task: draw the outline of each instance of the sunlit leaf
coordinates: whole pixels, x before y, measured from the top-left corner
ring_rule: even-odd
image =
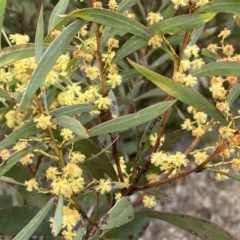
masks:
[[[12,100],[12,98],[10,97],[8,92],[3,89],[0,89],[0,98],[2,98],[6,100]]]
[[[6,1],[7,0],[1,0],[0,3],[0,28],[2,31],[3,21],[5,11]],[[1,42],[1,33],[0,35],[0,50],[2,45]]]
[[[60,15],[64,14],[66,10],[69,3],[69,0],[60,0],[54,8],[51,13],[51,15],[49,19],[48,29],[48,33],[50,32],[61,19],[61,16]]]
[[[53,119],[53,122],[70,130],[78,136],[82,138],[88,138],[88,134],[86,133],[85,129],[80,122],[76,119],[66,116],[61,116]]]
[[[24,184],[20,182],[14,180],[14,178],[11,178],[3,176],[1,178],[0,176],[0,180],[7,183],[19,185],[24,186]]]
[[[19,233],[14,237],[14,240],[22,240],[29,239],[35,231],[40,225],[44,219],[45,217],[49,212],[54,205],[54,203],[53,199],[50,199],[49,201],[36,215]]]
[[[134,36],[127,41],[125,43],[117,52],[117,54],[113,61],[117,63],[117,62],[130,54],[143,47],[147,45],[148,41],[144,39],[136,36]]]
[[[44,28],[43,11],[43,6],[41,3],[41,7],[38,20],[36,33],[35,40],[35,52],[36,62],[38,63],[40,60],[43,54],[43,46],[44,32]]]
[[[141,216],[135,216],[133,220],[132,221],[117,228],[112,229],[110,230],[101,237],[100,240],[115,239],[116,239],[116,235],[118,239],[124,239],[139,240],[145,232],[147,229],[151,220],[150,218]]]
[[[61,107],[57,109],[52,110],[49,114],[54,117],[55,115],[56,117],[63,116],[72,116],[83,113],[93,111],[91,110],[96,110],[96,107],[92,105],[88,104],[75,104],[73,105]]]
[[[234,101],[240,96],[240,85],[238,82],[230,91],[229,95],[227,97],[227,101],[229,105],[230,107]]]
[[[216,109],[214,105],[211,103],[199,93],[179,83],[175,82],[170,79],[156,73],[129,60],[130,64],[140,73],[147,78],[152,82],[158,87],[170,95],[183,102],[203,112],[219,121],[225,125],[227,124],[227,122],[223,117],[220,112]]]
[[[240,14],[240,4],[239,0],[213,0],[215,1],[210,1],[209,3],[198,9],[198,12],[218,12],[216,13],[222,12],[231,13]]]
[[[204,48],[201,50],[201,54],[206,57],[215,61],[219,60],[220,58],[221,60],[221,56],[217,55],[218,54],[211,53],[205,49]]]
[[[109,10],[97,8],[87,8],[83,9],[77,10],[67,15],[73,17],[77,17],[86,20],[99,23],[107,26],[119,29],[132,34],[143,38],[148,39],[153,35],[150,30],[149,30],[138,22],[130,19],[123,15]]]
[[[53,236],[57,236],[61,230],[62,226],[63,216],[63,196],[64,195],[60,194],[58,200],[57,206],[55,212],[52,225],[52,232]]]
[[[202,14],[196,14],[188,15],[190,14],[182,15],[178,16],[161,21],[149,28],[156,34],[163,35],[168,34],[172,35],[177,34],[191,30],[195,29],[201,26],[212,19],[217,14],[213,13],[204,13]]]
[[[99,228],[105,230],[115,228],[127,223],[128,222],[130,222],[134,217],[134,210],[131,201],[129,197],[122,197],[107,214],[100,219]]]
[[[240,76],[240,72],[239,71],[240,67],[240,63],[238,62],[214,62],[216,63],[212,63],[204,65],[201,69],[197,71],[192,73],[192,75],[196,77],[211,76]]]
[[[148,217],[158,219],[172,224],[192,234],[201,239],[206,240],[206,239],[211,240],[236,240],[238,239],[231,234],[217,225],[211,222],[201,219],[193,217],[188,215],[173,213],[166,213],[154,211],[141,211],[136,213],[135,212],[136,216]]]
[[[75,21],[65,28],[56,39],[52,42],[48,48],[44,53],[37,67],[33,73],[30,80],[29,80],[25,91],[21,100],[20,105],[18,111],[21,111],[31,100],[33,96],[37,90],[43,83],[48,73],[52,68],[59,57],[66,48],[77,32],[78,32],[82,25],[82,22]]]
[[[98,125],[90,130],[89,132],[89,136],[94,136],[102,134],[110,133],[114,132],[121,131],[134,127],[138,126],[151,120],[157,117],[172,106],[175,102],[176,101],[169,101],[167,102],[162,102],[146,108],[136,113],[125,116],[120,117],[103,123]]]
[[[121,1],[119,5],[118,10],[121,14],[122,13],[131,8],[131,7],[139,2],[139,0],[123,0],[125,1]]]

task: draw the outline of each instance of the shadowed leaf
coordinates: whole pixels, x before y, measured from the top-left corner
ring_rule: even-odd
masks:
[[[188,215],[173,213],[165,213],[154,211],[141,211],[136,213],[137,216],[148,217],[158,219],[172,224],[180,228],[201,239],[206,240],[206,239],[211,240],[237,240],[237,238],[236,238],[228,232],[217,225],[208,221],[190,216]]]
[[[215,108],[216,107],[200,94],[185,86],[179,83],[175,82],[170,79],[156,73],[129,60],[130,64],[138,71],[152,82],[158,87],[170,95],[183,102],[201,111],[214,118],[226,126],[227,122],[223,117],[219,111]]]

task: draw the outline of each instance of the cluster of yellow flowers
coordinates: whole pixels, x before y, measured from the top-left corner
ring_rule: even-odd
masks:
[[[10,156],[15,153],[24,149],[27,149],[30,145],[27,140],[23,140],[21,141],[20,141],[13,146],[12,149],[4,149],[0,151],[0,156],[3,161],[7,161]],[[34,156],[31,152],[20,159],[19,162],[24,165],[27,165],[32,163],[33,161],[33,156]]]
[[[196,109],[191,106],[190,105],[187,109],[189,113],[193,115],[193,119],[195,120],[192,120],[188,118],[185,119],[183,124],[181,125],[182,129],[189,131],[192,131],[192,135],[195,137],[199,138],[203,136],[205,132],[205,127],[207,123],[207,114],[204,113],[196,110]],[[211,131],[211,128],[209,128],[208,131]]]
[[[64,206],[63,209],[63,214],[62,229],[64,229],[62,232],[62,234],[66,240],[71,240],[75,238],[76,237],[76,233],[73,229],[82,218],[82,217],[77,210],[69,208],[68,206]],[[51,228],[53,225],[53,218],[50,218]]]
[[[209,3],[209,0],[196,0],[192,1],[186,0],[171,0],[174,5],[174,8],[177,9],[180,7],[185,7],[189,5],[189,2],[193,2],[195,8],[198,8],[204,6],[204,5]]]
[[[188,162],[188,160],[186,157],[186,155],[181,153],[182,152],[177,152],[174,154],[168,153],[170,152],[158,151],[160,152],[153,153],[151,156],[151,163],[157,167],[159,167],[161,171],[175,170],[179,173],[182,166],[186,167]]]

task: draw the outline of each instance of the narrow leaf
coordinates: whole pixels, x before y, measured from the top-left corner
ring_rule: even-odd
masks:
[[[196,77],[211,76],[240,76],[240,72],[239,71],[240,67],[240,63],[238,62],[215,62],[217,63],[212,63],[205,65],[199,70],[193,73],[192,75]]]
[[[150,218],[141,216],[135,216],[133,220],[132,221],[117,228],[114,228],[110,230],[101,237],[100,240],[115,240],[117,235],[117,238],[122,239],[126,239],[137,240],[141,239],[142,235],[144,234],[148,227],[151,220]]]
[[[136,36],[134,36],[127,41],[125,43],[118,51],[116,56],[113,61],[115,63],[116,63],[120,60],[132,53],[141,48],[147,45],[148,41],[144,39]]]
[[[148,39],[153,35],[151,31],[138,22],[128,18],[125,16],[116,12],[110,11],[110,10],[95,8],[87,8],[85,9],[78,10],[71,12],[68,16],[81,18],[82,19],[94,22],[108,26],[122,30],[126,32],[132,33],[132,34],[143,38]]]
[[[38,129],[33,121],[31,121],[27,123],[22,125],[22,126],[16,129],[3,139],[0,143],[0,149],[2,149],[12,145],[19,141],[19,139],[23,139],[35,134],[42,130],[40,129]]]
[[[237,83],[231,90],[227,98],[227,101],[229,105],[230,107],[234,101],[240,96],[240,83]]]
[[[211,240],[237,240],[237,238],[219,226],[215,224],[205,220],[193,217],[188,215],[173,213],[165,213],[154,211],[141,211],[136,213],[137,216],[148,217],[157,219],[165,221],[174,225],[204,240],[206,239]]]
[[[2,33],[3,26],[3,22],[5,10],[6,4],[6,0],[1,0],[0,3],[0,29]],[[1,35],[0,33],[0,50],[2,45],[1,43],[1,38],[2,40]]]
[[[30,206],[34,206],[40,209],[49,201],[50,197],[51,196],[47,195],[37,192],[39,191],[34,190],[31,192],[26,190],[26,186],[19,185],[17,188],[17,190],[20,194],[26,201]],[[13,179],[19,182],[25,183],[24,182],[29,180],[33,177],[25,167],[14,165],[9,171],[5,173],[5,176]],[[21,228],[17,233],[13,234],[15,235],[21,230]],[[49,229],[49,234],[50,232],[50,227]],[[32,219],[33,215],[32,217],[29,219]],[[23,224],[26,225],[27,223]],[[22,229],[24,227],[23,225]]]
[[[6,100],[12,100],[12,98],[10,97],[8,92],[3,89],[0,89],[0,98],[2,98]]]
[[[62,18],[61,19],[51,30],[47,35],[44,40],[44,43],[51,43],[53,39],[51,36],[51,32],[54,30],[59,30],[59,31],[63,30],[64,26],[65,26],[70,22],[72,18],[67,16]]]
[[[82,138],[88,138],[88,134],[86,133],[85,129],[78,120],[75,119],[67,116],[61,116],[54,119],[53,118],[53,122],[57,124],[66,128],[67,128],[73,132],[78,136]]]
[[[52,116],[57,116],[55,117],[62,116],[71,116],[84,113],[87,112],[89,112],[96,109],[96,107],[92,105],[88,104],[74,104],[76,105],[67,106],[63,107],[53,110],[49,113]]]
[[[133,209],[131,201],[129,197],[122,197],[107,214],[101,218],[99,225],[99,228],[105,230],[115,228],[127,223],[128,222],[130,222],[134,217],[134,209]]]
[[[49,201],[37,214],[22,230],[22,231],[17,234],[14,238],[14,240],[24,240],[29,239],[38,227],[42,222],[45,217],[49,212],[54,205],[54,203],[53,199],[50,199]]]
[[[24,186],[24,184],[14,180],[13,178],[9,178],[9,177],[2,176],[1,178],[0,176],[0,180],[7,183],[19,185]]]
[[[5,66],[18,60],[20,60],[26,58],[33,57],[35,54],[35,44],[29,43],[27,44],[22,44],[9,47],[5,48],[0,51],[0,68]],[[65,49],[68,51],[74,51],[76,48],[72,46],[69,46]],[[50,44],[46,43],[43,45],[44,50],[48,48]]]
[[[36,62],[38,63],[40,60],[43,54],[43,46],[44,32],[44,28],[43,11],[43,4],[41,4],[41,7],[38,20],[36,33],[35,40],[36,45],[35,46],[35,52]]]
[[[214,118],[225,125],[227,124],[227,122],[223,117],[219,111],[215,108],[216,107],[200,94],[185,86],[179,83],[175,82],[170,79],[160,75],[156,73],[129,60],[130,64],[138,71],[152,82],[158,87],[170,95],[191,106],[201,111]]]
[[[156,104],[150,107],[148,107],[136,113],[125,116],[120,117],[106,122],[96,126],[89,131],[89,136],[94,136],[113,132],[122,131],[130,128],[135,127],[152,120],[160,115],[172,106],[175,102],[176,101],[167,101],[169,102],[164,102]]]
[[[42,85],[48,73],[52,68],[59,57],[66,48],[71,41],[82,25],[82,22],[76,21],[75,21],[65,28],[55,40],[53,41],[45,52],[40,61],[31,78],[28,83],[25,91],[20,103],[19,109],[18,110],[20,111],[30,102],[32,97],[40,86]]]
[[[83,240],[84,234],[84,229],[83,228],[79,228],[77,231],[76,236],[74,239],[75,240]]]
[[[139,0],[123,0],[125,1],[121,1],[121,4],[120,2],[118,10],[121,14],[122,13],[131,8],[131,7],[139,2]]]
[[[168,34],[172,35],[177,34],[191,30],[198,28],[204,24],[212,19],[216,14],[214,13],[204,13],[202,14],[194,14],[190,16],[189,14],[177,16],[160,22],[156,24],[149,28],[156,34],[163,35]]]
[[[21,158],[22,158],[33,151],[35,149],[39,147],[41,145],[35,145],[34,147],[30,147],[30,148],[19,151],[14,153],[4,162],[0,168],[0,177],[2,176],[18,162],[19,162]]]
[[[218,12],[216,13],[222,12],[231,13],[240,14],[240,4],[239,0],[215,0],[210,2],[202,7],[198,9],[198,12]]]
[[[16,235],[31,221],[38,212],[41,209],[33,206],[15,206],[17,207],[13,207],[6,209],[1,209],[0,212],[0,229],[1,235],[9,236]],[[46,216],[45,218],[37,229],[34,233],[35,236],[51,236],[51,231],[49,221],[48,221],[50,216]],[[30,238],[22,238],[22,240],[25,240]]]
[[[222,57],[217,54],[211,53],[204,48],[201,50],[201,54],[206,57],[215,61],[220,60],[218,59],[222,59],[220,58]]]
[[[64,195],[60,194],[58,200],[57,208],[56,209],[53,220],[52,234],[56,237],[59,233],[61,231],[63,218],[63,196]]]
[[[48,28],[48,33],[50,32],[61,19],[60,15],[64,14],[66,10],[69,3],[69,0],[60,0],[52,11],[49,21]]]

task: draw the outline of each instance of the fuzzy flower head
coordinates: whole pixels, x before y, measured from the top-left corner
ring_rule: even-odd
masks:
[[[100,194],[104,194],[109,193],[112,189],[111,183],[109,179],[105,180],[106,179],[100,179],[98,186],[95,187],[96,191],[100,192]]]
[[[58,171],[57,167],[54,167],[52,166],[48,168],[45,174],[47,179],[56,179],[57,177],[57,175],[62,174]]]
[[[184,7],[188,5],[188,0],[171,0],[174,5],[174,8],[177,9],[180,7]]]
[[[63,215],[62,228],[68,229],[68,231],[73,229],[76,225],[81,219],[82,218],[78,211],[74,209],[70,209],[69,207],[65,206],[63,208]]]
[[[8,158],[11,154],[9,150],[8,149],[4,149],[0,151],[0,158],[4,161],[8,159]]]
[[[150,145],[153,146],[154,146],[157,139],[157,133],[153,133],[155,134],[151,134],[149,137]],[[165,141],[165,136],[163,135],[160,140],[159,145],[160,146],[162,146],[164,141]]]
[[[118,74],[108,74],[107,77],[109,80],[107,80],[107,82],[111,87],[113,89],[117,87],[115,86],[120,86],[122,82],[122,76]]]
[[[102,3],[99,1],[97,1],[93,3],[93,7],[96,8],[102,8]]]
[[[224,181],[228,179],[228,176],[225,175],[221,173],[217,173],[215,176],[215,179],[218,181]],[[227,173],[229,173],[229,170],[227,169],[223,169],[222,172]]]
[[[100,97],[99,99],[95,101],[95,105],[97,106],[99,110],[104,110],[109,108],[111,104],[111,99],[107,97]]]
[[[238,171],[240,171],[240,158],[234,158],[231,162],[231,167],[234,169]]]
[[[150,46],[153,48],[158,48],[159,46],[159,49],[162,45],[163,41],[164,41],[162,37],[158,35],[155,35],[149,39],[148,44]]]
[[[73,132],[67,128],[63,128],[61,131],[60,135],[62,136],[65,141],[68,141],[74,138],[75,136]]]
[[[156,204],[156,200],[155,196],[151,195],[146,195],[143,197],[143,201],[144,207],[151,208],[155,206]]]
[[[28,188],[25,189],[28,191],[33,191],[34,189],[38,190],[38,181],[37,183],[36,179],[30,179],[29,181],[25,181],[24,185]]]
[[[224,40],[224,39],[228,37],[229,35],[230,37],[231,32],[232,31],[226,28],[223,29],[225,30],[222,30],[218,36],[220,39],[221,37],[223,42]]]
[[[74,164],[79,163],[83,163],[85,161],[86,157],[85,155],[78,151],[74,151],[70,153],[69,158],[69,159],[71,163],[76,163]]]
[[[44,129],[44,130],[51,126],[52,124],[51,120],[51,116],[46,116],[43,114],[41,114],[41,115],[34,118],[34,122],[36,122],[36,127],[39,128]]]
[[[20,163],[24,165],[25,166],[32,163],[33,162],[32,157],[35,156],[31,153],[28,154],[22,158],[20,159]]]
[[[193,57],[191,56],[195,57],[198,57],[198,53],[200,49],[199,48],[198,46],[194,44],[195,45],[188,45],[184,51],[184,53],[187,57],[188,58]]]
[[[119,44],[118,46],[119,42],[117,39],[113,38],[109,38],[107,42],[107,46],[110,48],[119,48]]]
[[[189,74],[188,75],[184,77],[184,84],[188,87],[192,87],[196,85],[197,83],[197,78],[192,76],[193,75]]]
[[[193,154],[194,159],[196,164],[199,165],[207,159],[208,157],[207,153],[204,151],[197,151],[197,152]]]
[[[217,49],[220,48],[215,44],[211,44],[207,46],[207,51],[210,51],[208,52],[216,54],[217,53]]]
[[[155,173],[148,173],[146,176],[147,179],[149,183],[157,182],[159,179],[159,175]]]
[[[11,42],[11,43],[15,43],[16,45],[20,44],[24,44],[28,43],[29,39],[29,36],[25,35],[17,34],[11,34],[9,37],[9,38]]]
[[[181,165],[182,166],[186,167],[188,162],[188,159],[187,159],[185,154],[181,154],[183,153],[177,151],[176,154],[172,155],[171,156],[172,163],[174,167],[174,168],[179,169],[180,169]]]
[[[93,66],[88,66],[90,67],[86,67],[84,71],[85,71],[86,75],[90,80],[94,80],[98,78],[99,76],[99,70],[98,68]]]
[[[62,169],[63,173],[63,177],[68,177],[72,178],[70,177],[74,178],[78,177],[82,175],[82,169],[77,165],[73,163],[69,163]]]
[[[158,13],[150,12],[149,14],[148,12],[147,20],[150,26],[151,25],[152,25],[159,22],[159,21],[163,20],[163,18],[160,13]]]
[[[113,11],[116,11],[118,9],[118,5],[116,1],[117,0],[109,0],[108,5],[109,9]]]

